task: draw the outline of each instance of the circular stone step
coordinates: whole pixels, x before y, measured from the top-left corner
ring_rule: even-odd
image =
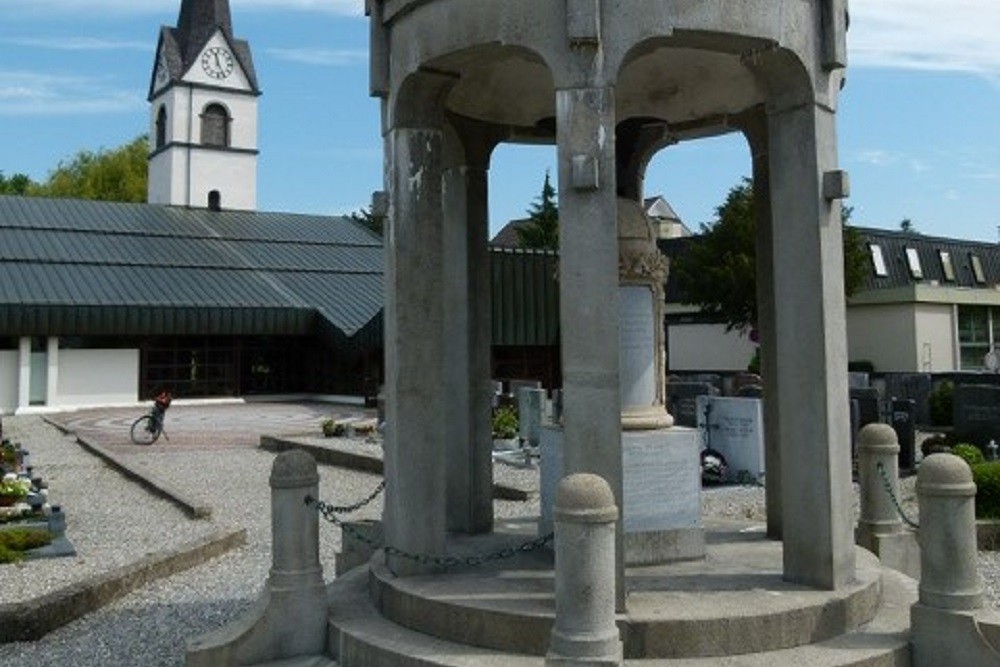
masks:
[[[854,583],[837,591],[821,591],[782,581],[782,545],[754,532],[710,532],[705,560],[631,568],[627,572],[627,611],[618,618],[626,659],[711,657],[770,651],[814,643],[849,632],[872,619],[879,605],[881,569],[876,557],[862,549],[856,549],[857,573]],[[527,553],[484,567],[458,569],[435,575],[395,577],[378,554],[371,562],[371,594],[381,614],[394,623],[431,636],[461,644],[519,654],[545,656],[554,617],[554,583],[551,551]],[[449,554],[484,553],[524,542],[525,535],[495,533],[487,536],[464,537],[448,543]]]

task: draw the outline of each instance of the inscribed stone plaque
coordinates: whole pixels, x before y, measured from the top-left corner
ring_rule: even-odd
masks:
[[[700,526],[700,464],[697,431],[676,428],[652,431],[630,431],[622,433],[624,489],[623,527],[626,533],[670,530]]]
[[[758,481],[765,472],[762,404],[760,399],[749,398],[717,397],[702,396],[697,399],[699,426],[705,446],[720,451],[727,461],[730,481],[737,480],[743,472]]]
[[[992,439],[1000,443],[1000,387],[987,385],[957,385],[954,390],[954,425],[956,439],[960,442],[968,442],[984,448]]]
[[[622,406],[651,406],[656,399],[656,362],[655,323],[651,290],[647,287],[639,286],[625,286],[620,288],[620,370]]]

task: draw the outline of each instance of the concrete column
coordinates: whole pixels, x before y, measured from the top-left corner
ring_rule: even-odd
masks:
[[[485,168],[459,165],[445,169],[443,183],[444,227],[443,231],[445,264],[443,268],[445,293],[444,334],[448,352],[445,356],[445,382],[449,389],[446,424],[447,470],[447,530],[467,533],[488,532],[493,526],[491,414],[491,294],[488,240],[487,172]]]
[[[766,398],[779,395],[777,364],[775,306],[774,302],[775,282],[773,250],[774,246],[774,224],[770,199],[768,124],[763,108],[750,112],[740,123],[751,150],[754,197],[756,212],[756,259],[758,334],[761,358],[760,370],[764,391],[763,409],[765,438],[765,493],[767,532],[769,539],[781,540],[782,533],[780,432],[778,426],[778,401]]]
[[[774,318],[775,368],[779,392],[768,394],[765,400],[776,401],[780,462],[785,580],[819,588],[838,589],[853,580],[855,572],[853,525],[842,235],[839,200],[825,197],[823,176],[836,166],[835,115],[830,109],[812,103],[785,109],[770,109],[768,119],[770,184],[773,225]]]
[[[596,473],[608,482],[620,507],[622,498],[621,403],[619,384],[619,316],[617,218],[615,178],[615,125],[613,88],[575,88],[556,91],[560,233],[560,304],[563,381],[563,421],[565,432],[566,472]],[[619,608],[624,608],[624,565],[621,530],[617,534]]]
[[[888,424],[872,423],[861,429],[859,439],[860,515],[858,532],[860,544],[873,551],[875,536],[892,534],[902,531],[902,522],[886,488],[886,479],[894,497],[899,498],[898,481],[898,454],[900,450],[895,432]],[[883,472],[879,472],[880,465]]]
[[[618,511],[611,489],[603,479],[594,474],[574,474],[563,479],[559,484],[555,505],[555,552],[556,562],[555,581],[556,615],[545,666],[610,667],[622,665],[622,644],[615,621],[615,527]]]
[[[949,454],[933,454],[921,462],[918,474],[917,486],[920,520],[921,572],[919,590],[919,602],[930,607],[951,610],[973,610],[983,607],[983,585],[978,569],[977,544],[974,504],[976,489],[969,466],[959,457]]]
[[[302,656],[319,656],[326,653],[328,619],[325,586],[319,556],[319,515],[315,508],[305,503],[305,497],[317,498],[319,478],[315,461],[312,456],[300,450],[290,450],[276,456],[270,476],[272,532],[272,566],[263,591],[255,604],[245,616],[228,626],[198,638],[188,645],[186,667],[222,667],[266,663]]]
[[[19,361],[18,376],[17,405],[18,409],[28,407],[30,403],[31,373],[31,356],[32,346],[30,337],[21,337],[19,340]]]
[[[47,338],[47,371],[46,406],[53,406],[58,404],[59,355],[59,337],[52,336]]]
[[[442,134],[441,129],[404,127],[390,130],[386,138],[389,154],[389,183],[390,211],[385,242],[387,259],[385,312],[386,398],[385,476],[387,485],[384,515],[386,543],[409,553],[438,554],[444,550],[446,519],[445,393],[444,372],[445,364],[442,217]],[[392,557],[388,564],[399,574],[422,572],[426,568],[406,559]]]

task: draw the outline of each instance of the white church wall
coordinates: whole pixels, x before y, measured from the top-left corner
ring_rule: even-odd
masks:
[[[913,304],[887,304],[879,305],[850,306],[846,313],[849,361],[871,361],[877,372],[915,372],[920,370],[914,309]]]
[[[19,360],[19,354],[17,350],[0,350],[0,414],[12,414],[16,410],[18,394]]]
[[[745,371],[756,350],[756,345],[746,337],[735,331],[726,333],[724,324],[671,324],[668,328],[668,349],[667,366],[668,372],[701,371]]]
[[[946,303],[936,304],[916,304],[915,323],[918,359],[918,370],[922,372],[945,372],[957,370],[956,363],[957,356],[956,351],[954,312],[952,305]]]
[[[135,349],[60,349],[59,354],[59,370],[56,397],[57,407],[70,408],[134,404],[138,401],[139,381],[139,351]]]

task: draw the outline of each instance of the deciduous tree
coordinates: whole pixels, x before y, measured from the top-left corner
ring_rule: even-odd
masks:
[[[101,149],[97,151],[82,150],[67,162],[60,162],[44,183],[29,187],[26,194],[30,195],[112,201],[145,202],[147,198],[147,166],[148,138],[143,135],[116,149]]]

